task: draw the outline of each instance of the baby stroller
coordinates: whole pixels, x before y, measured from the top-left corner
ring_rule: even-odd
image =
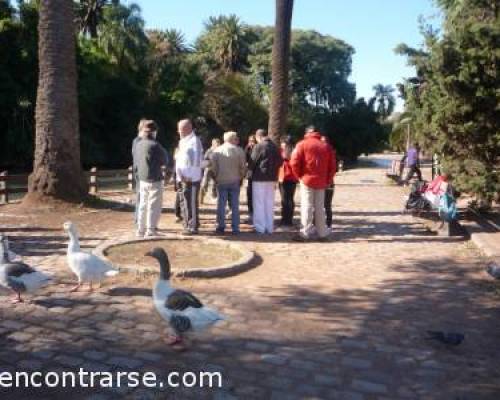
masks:
[[[425,181],[415,181],[411,187],[411,191],[405,204],[404,212],[418,212],[429,211],[432,209],[432,205],[424,195],[425,190],[426,191],[428,183]]]

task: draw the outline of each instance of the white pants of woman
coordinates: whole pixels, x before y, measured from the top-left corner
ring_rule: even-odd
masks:
[[[259,233],[272,233],[274,228],[274,210],[275,188],[276,183],[272,181],[270,182],[265,182],[253,181],[252,185],[253,209],[253,223],[255,230]]]
[[[138,214],[137,233],[140,234],[155,234],[161,214],[162,209],[163,189],[164,191],[163,181],[151,182],[140,181],[140,188],[139,186],[140,196]]]

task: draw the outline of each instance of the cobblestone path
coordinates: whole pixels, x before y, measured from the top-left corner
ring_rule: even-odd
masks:
[[[192,291],[206,303],[224,313],[229,319],[208,333],[197,337],[188,351],[179,353],[165,344],[166,326],[153,310],[151,299],[151,279],[127,275],[108,282],[96,292],[67,293],[74,281],[65,263],[66,238],[61,228],[62,222],[69,217],[79,225],[84,246],[90,249],[104,240],[126,237],[131,231],[131,212],[127,208],[85,209],[64,213],[22,211],[15,205],[0,207],[0,230],[11,236],[12,247],[30,263],[56,275],[56,283],[40,292],[28,303],[12,306],[7,301],[8,292],[0,290],[0,372],[31,371],[129,371],[154,372],[166,382],[169,371],[220,372],[223,378],[223,388],[152,388],[2,389],[0,396],[6,399],[276,399],[343,399],[356,400],[415,399],[478,400],[500,398],[500,296],[484,271],[483,259],[466,240],[434,236],[419,220],[401,213],[404,189],[388,184],[379,168],[366,166],[344,172],[338,177],[334,202],[335,224],[331,242],[298,244],[290,241],[292,233],[283,232],[264,237],[245,232],[237,237],[226,236],[256,251],[262,261],[255,269],[231,278],[206,280],[177,280],[174,284]],[[426,340],[426,330],[459,331],[467,337],[461,346],[450,348]],[[214,212],[211,204],[203,212],[202,234],[210,234],[213,229]],[[180,231],[168,210],[162,218],[161,228],[170,232]],[[164,206],[172,206],[168,196]]]

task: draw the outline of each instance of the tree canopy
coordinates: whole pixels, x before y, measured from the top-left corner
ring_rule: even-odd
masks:
[[[130,144],[137,131],[137,122],[143,117],[155,119],[160,125],[159,140],[171,149],[176,142],[176,120],[187,117],[192,118],[198,131],[206,141],[228,129],[238,131],[244,138],[258,128],[266,128],[271,98],[271,58],[274,28],[248,25],[235,15],[210,17],[206,22],[204,30],[193,44],[187,43],[182,32],[170,29],[146,31],[139,6],[115,0],[75,0],[76,19],[79,114],[83,166],[124,167],[131,163]],[[313,31],[292,30],[288,131],[296,139],[302,136],[305,125],[315,124],[333,139],[342,157],[352,159],[363,153],[375,150],[387,141],[381,128],[380,116],[372,102],[356,99],[355,85],[349,81],[354,49],[342,40]],[[0,0],[0,118],[1,166],[26,170],[32,165],[34,136],[34,110],[36,95],[38,63],[37,56],[37,34],[38,8],[36,0],[28,0],[15,4],[7,0]]]
[[[500,189],[499,167],[500,163],[500,54],[499,49],[500,37],[499,2],[486,0],[438,0],[444,12],[444,20],[441,34],[430,28],[423,29],[425,44],[424,49],[412,49],[404,45],[399,45],[396,51],[407,56],[409,64],[416,67],[417,75],[405,82],[404,93],[407,111],[411,118],[413,130],[417,132],[418,139],[426,148],[440,156],[443,169],[453,177],[456,186],[461,190],[476,194],[481,201],[490,202]]]

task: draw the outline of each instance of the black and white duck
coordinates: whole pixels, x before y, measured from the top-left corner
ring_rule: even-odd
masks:
[[[18,261],[13,261],[9,258],[8,245],[8,239],[5,235],[0,235],[0,285],[14,292],[16,296],[12,303],[23,302],[21,295],[23,293],[31,293],[35,292],[42,287],[48,284],[51,280],[50,276],[42,272],[40,272],[25,263]]]
[[[184,290],[173,287],[170,283],[171,270],[167,253],[161,248],[155,248],[144,255],[155,258],[158,262],[160,267],[160,273],[159,278],[153,289],[153,301],[157,311],[163,319],[169,323],[175,334],[170,342],[171,345],[182,344],[184,335],[193,332],[199,332],[208,328],[224,318],[214,310],[204,306],[201,301],[192,294]]]

